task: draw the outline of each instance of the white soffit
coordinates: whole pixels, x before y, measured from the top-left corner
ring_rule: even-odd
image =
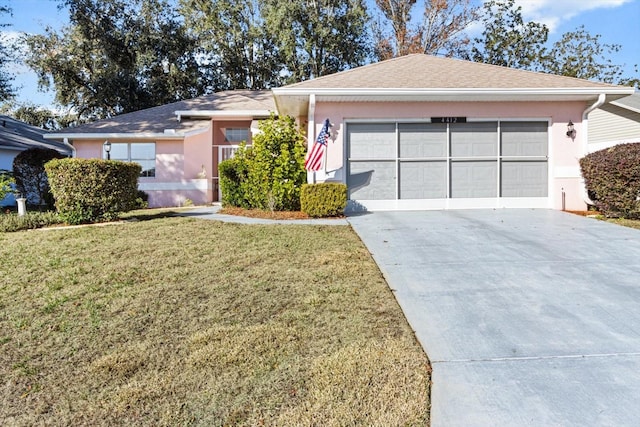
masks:
[[[148,132],[138,133],[96,133],[52,133],[44,135],[44,139],[54,139],[54,140],[66,138],[70,140],[92,140],[109,139],[134,140],[138,140],[142,139],[147,140],[151,139],[156,140],[171,140],[182,139],[186,137],[199,134],[207,131],[208,127],[184,132],[171,132],[155,133]]]
[[[177,110],[174,114],[180,118],[203,118],[201,119],[210,118],[238,118],[269,117],[272,111],[266,110]]]
[[[619,99],[633,93],[633,88],[626,88],[615,87],[611,88],[593,88],[541,89],[519,88],[511,89],[481,88],[447,89],[306,89],[287,88],[273,89],[279,111],[284,114],[302,115],[306,113],[308,98],[311,93],[315,94],[317,102],[449,102],[495,102],[518,101],[589,101],[595,99],[602,93],[607,93],[609,100]]]

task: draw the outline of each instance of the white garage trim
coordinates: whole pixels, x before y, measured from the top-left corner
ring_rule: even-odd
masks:
[[[551,140],[551,120],[538,118],[480,119],[467,119],[462,123],[433,123],[428,119],[363,119],[345,120],[345,132],[343,137],[345,174],[344,181],[349,187],[349,210],[405,210],[491,208],[550,208],[552,199]],[[539,136],[527,139],[529,129]],[[474,124],[488,123],[474,131]],[[360,197],[374,194],[375,199]],[[545,140],[540,140],[541,132],[545,132]],[[522,123],[516,126],[506,126],[510,123]],[[414,126],[427,123],[426,127]]]

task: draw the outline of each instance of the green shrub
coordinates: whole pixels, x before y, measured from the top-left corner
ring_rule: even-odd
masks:
[[[62,219],[71,224],[76,224],[115,219],[122,212],[126,212],[135,208],[138,196],[137,183],[141,170],[141,166],[135,163],[129,163],[118,161],[74,158],[68,159],[54,160],[46,164],[46,169],[53,194],[56,200],[56,208]]]
[[[13,188],[12,187],[15,183],[11,172],[4,170],[0,170],[0,202],[9,194],[13,192]]]
[[[247,208],[282,211],[300,209],[300,188],[306,181],[306,172],[304,168],[305,145],[303,136],[298,129],[292,117],[276,117],[272,115],[269,119],[261,121],[259,125],[260,133],[253,138],[253,145],[238,151],[233,158],[220,164],[222,199],[223,204]]]
[[[305,184],[302,186],[300,199],[301,203],[301,210],[308,215],[312,217],[326,217],[343,215],[347,202],[347,185],[339,183],[320,183],[318,184]]]
[[[580,164],[586,187],[598,210],[606,216],[611,217],[640,218],[640,143],[623,144],[589,154],[580,160]]]
[[[24,230],[40,228],[51,225],[59,224],[64,222],[57,213],[49,211],[47,212],[28,212],[23,216],[19,216],[14,213],[4,214],[0,214],[0,232],[12,232]]]
[[[149,205],[148,206],[149,194],[141,190],[138,190],[137,193],[137,197],[136,197],[134,209],[147,209]]]
[[[66,157],[54,149],[35,147],[23,151],[16,156],[13,161],[13,174],[17,190],[23,197],[27,198],[29,204],[37,206],[45,206],[49,209],[54,209],[54,198],[51,192],[45,169],[45,164],[53,159],[60,159]]]
[[[222,205],[240,207],[247,209],[249,205],[244,196],[243,188],[243,184],[246,180],[247,176],[247,151],[243,143],[232,158],[220,162],[218,166],[219,167],[220,185],[222,196]]]

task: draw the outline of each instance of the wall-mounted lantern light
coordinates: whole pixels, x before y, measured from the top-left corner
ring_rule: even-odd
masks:
[[[576,131],[573,122],[572,123],[571,119],[567,125],[567,130],[566,135],[571,138],[574,139],[576,135]]]
[[[110,159],[111,143],[107,140],[106,140],[103,145],[104,151],[106,152],[107,156],[107,160],[111,160]]]

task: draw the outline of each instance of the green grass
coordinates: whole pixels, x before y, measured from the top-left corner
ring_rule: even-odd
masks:
[[[264,225],[251,226],[183,218],[162,218],[110,226],[0,234],[0,258],[4,262],[0,295],[0,425],[192,425],[211,426],[244,425],[336,425],[428,425],[430,366],[380,273],[363,245],[349,227]]]
[[[610,218],[612,219],[604,219],[608,222],[611,222],[620,225],[632,228],[639,229],[640,229],[640,220],[636,220],[619,218],[614,218],[616,219]]]

